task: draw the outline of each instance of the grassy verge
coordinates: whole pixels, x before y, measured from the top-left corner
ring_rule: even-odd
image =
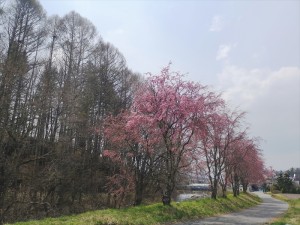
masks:
[[[287,224],[292,225],[296,225],[300,224],[300,199],[289,199],[286,197],[280,194],[272,194],[272,197],[288,202],[289,206],[289,207],[286,213],[280,218],[271,223],[271,225],[285,225]]]
[[[191,201],[186,201],[178,203],[174,202],[171,206],[164,206],[160,203],[144,206],[125,208],[127,209],[112,209],[93,211],[71,216],[67,216],[56,218],[48,218],[43,220],[23,222],[16,223],[15,225],[83,225],[81,224],[90,225],[145,225],[162,224],[168,222],[175,222],[181,220],[190,220],[234,211],[253,206],[259,203],[260,199],[256,196],[248,194],[242,194],[238,197],[234,197],[230,194],[227,199],[221,198],[214,200],[209,198]]]

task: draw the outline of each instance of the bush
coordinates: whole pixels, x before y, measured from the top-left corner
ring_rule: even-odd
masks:
[[[278,189],[277,185],[275,185],[273,184],[270,188],[271,193],[275,194],[282,193],[282,191],[278,190]]]
[[[271,192],[271,193],[276,194],[282,193],[282,191],[278,190],[274,190],[272,191]]]

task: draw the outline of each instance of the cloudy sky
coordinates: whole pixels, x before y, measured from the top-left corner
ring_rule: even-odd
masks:
[[[224,97],[233,108],[237,107],[241,110],[247,111],[247,121],[250,125],[250,131],[253,136],[260,136],[263,140],[261,144],[267,165],[279,170],[283,170],[293,167],[300,167],[300,1],[296,0],[229,1],[155,0],[125,0],[121,1],[113,0],[39,0],[49,16],[55,14],[62,16],[73,10],[90,20],[97,28],[99,33],[105,41],[110,42],[122,52],[126,59],[129,67],[134,71],[141,73],[149,72],[158,73],[162,67],[172,61],[174,70],[187,74],[186,78],[210,86],[213,90],[222,92]]]

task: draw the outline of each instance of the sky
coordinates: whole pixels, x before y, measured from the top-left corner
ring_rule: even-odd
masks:
[[[98,33],[105,41],[111,43],[120,50],[126,59],[128,67],[134,71],[142,74],[149,72],[156,74],[165,66],[172,61],[172,70],[186,74],[185,79],[195,81],[208,86],[213,90],[221,93],[232,109],[236,109],[247,112],[246,120],[250,128],[249,132],[253,136],[262,138],[261,145],[266,165],[278,170],[284,170],[294,167],[300,167],[300,0],[240,0],[228,1],[200,0],[196,1],[188,0],[109,0],[39,0],[49,16],[56,14],[62,16],[73,10],[90,20],[97,27]]]

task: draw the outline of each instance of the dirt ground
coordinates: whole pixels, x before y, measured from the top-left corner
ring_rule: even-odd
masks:
[[[281,194],[290,199],[300,199],[300,194]]]

